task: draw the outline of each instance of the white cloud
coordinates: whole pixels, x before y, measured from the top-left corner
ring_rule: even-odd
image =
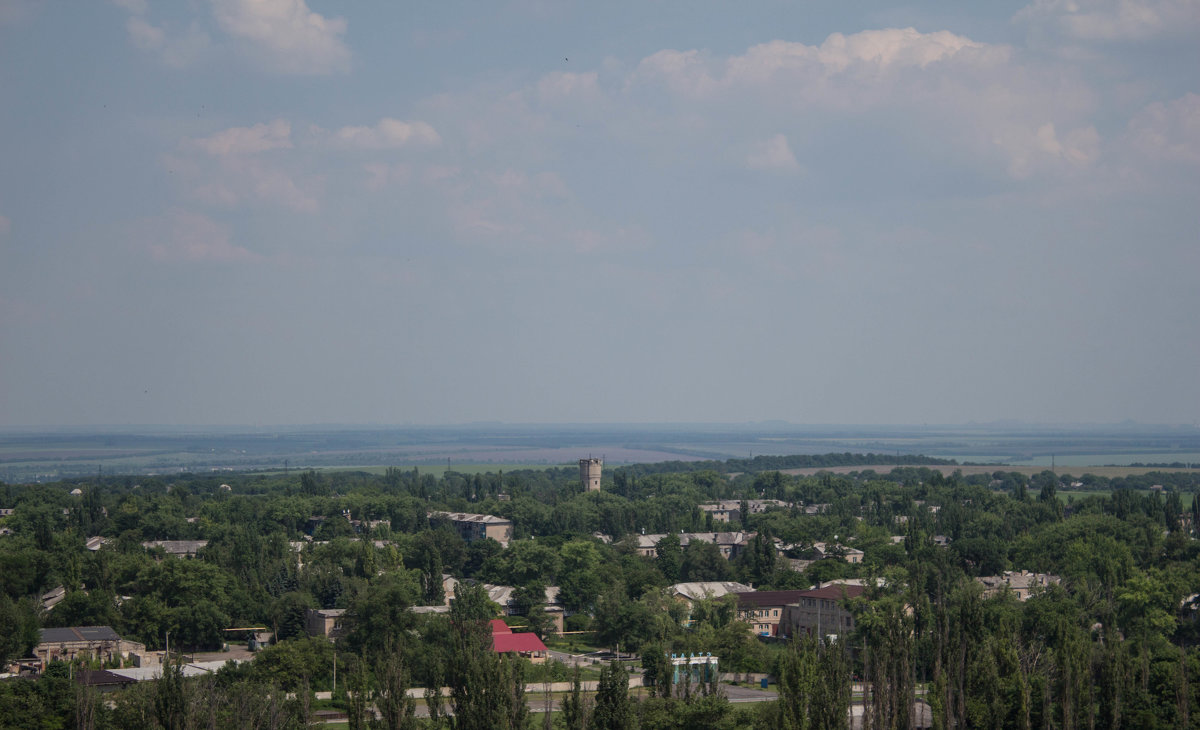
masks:
[[[1012,177],[1019,179],[1028,178],[1036,172],[1054,169],[1085,168],[1098,158],[1100,138],[1094,127],[1083,127],[1071,130],[1060,138],[1053,123],[1048,122],[1034,128],[1012,128],[1003,136],[996,139],[996,144],[1007,152],[1009,159],[1008,171]]]
[[[267,123],[262,123],[249,127],[233,127],[211,136],[192,141],[194,145],[211,155],[222,157],[250,155],[274,149],[289,148],[293,146],[290,138],[291,128],[289,121],[277,119]]]
[[[1135,148],[1142,154],[1157,161],[1200,163],[1200,95],[1190,93],[1166,103],[1158,102],[1147,106],[1129,123],[1129,135]]]
[[[441,139],[435,129],[427,123],[420,121],[407,122],[391,118],[383,118],[375,126],[348,126],[340,128],[333,133],[333,138],[338,145],[351,148],[375,150],[400,148],[410,144],[431,145],[439,144]]]
[[[755,145],[748,156],[746,162],[749,168],[761,170],[794,170],[798,168],[797,162],[785,135],[779,134]]]
[[[1163,36],[1187,34],[1200,28],[1200,0],[1037,0],[1017,13],[1016,18],[1036,28],[1045,28],[1077,41],[1144,41]]]
[[[141,50],[156,53],[169,67],[182,68],[193,64],[209,46],[210,38],[194,24],[186,31],[178,34],[171,32],[166,28],[153,25],[141,16],[136,15],[129,18],[126,23],[126,29],[132,43]]]
[[[327,18],[309,9],[304,0],[212,0],[215,17],[222,30],[246,44],[250,52],[261,59],[271,70],[283,73],[320,75],[348,71],[351,53],[342,40],[348,25],[342,17]]]
[[[248,200],[280,205],[299,212],[314,212],[319,206],[315,191],[320,185],[319,177],[294,173],[286,169],[287,159],[264,159],[264,153],[293,149],[290,123],[282,118],[248,127],[233,127],[203,138],[187,140],[181,146],[183,152],[198,151],[203,155],[170,156],[167,163],[182,176],[194,182],[191,192],[194,199],[210,204],[231,207]]]
[[[662,50],[642,60],[631,81],[659,81],[683,96],[704,97],[741,88],[800,84],[791,93],[805,95],[822,91],[833,77],[842,76],[841,83],[859,83],[898,69],[925,69],[934,64],[952,59],[960,65],[994,65],[1005,62],[1009,55],[1009,48],[976,42],[949,32],[921,33],[912,28],[863,31],[852,35],[832,34],[819,46],[779,40],[753,46],[741,55],[717,61],[698,51]]]
[[[262,256],[232,243],[229,228],[203,215],[176,208],[158,217],[141,221],[139,235],[145,248],[155,260],[166,262],[214,263],[226,264],[259,262]]]

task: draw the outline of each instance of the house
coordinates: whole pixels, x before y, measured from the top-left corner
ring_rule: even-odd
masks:
[[[727,523],[731,521],[740,521],[744,518],[741,512],[742,500],[720,500],[718,501],[699,505],[699,509],[712,515],[713,521]],[[792,505],[781,500],[769,499],[756,499],[744,501],[749,513],[754,514],[762,513],[771,508],[786,508]]]
[[[306,633],[312,636],[322,636],[332,639],[339,638],[344,632],[343,619],[347,609],[335,608],[333,609],[306,609],[305,620]]]
[[[488,599],[499,606],[502,614],[508,616],[525,615],[515,600],[517,589],[511,586],[496,585],[484,583],[483,586],[488,595]],[[550,617],[555,632],[561,634],[564,629],[565,608],[558,600],[559,587],[555,586],[545,587],[543,611]],[[447,607],[454,596],[454,591],[457,585],[457,580],[449,576],[444,576],[443,584],[446,603]]]
[[[62,584],[42,594],[40,598],[43,610],[47,611],[51,610],[66,597],[67,591]]]
[[[494,539],[503,547],[507,547],[513,536],[513,522],[508,519],[491,515],[467,513],[457,513],[439,511],[427,513],[430,521],[444,521],[449,523],[467,543],[488,538]]]
[[[750,586],[735,582],[713,581],[689,582],[677,583],[669,587],[668,591],[673,598],[691,603],[708,598],[718,598],[731,593],[746,593],[755,590]]]
[[[830,544],[823,542],[818,542],[812,545],[818,559],[823,559],[829,557],[836,557],[853,564],[861,564],[864,555],[863,551],[838,544]]]
[[[206,547],[209,541],[205,540],[155,540],[142,542],[142,546],[147,549],[162,549],[166,554],[181,557],[195,557],[199,551]]]
[[[124,640],[110,626],[85,626],[81,627],[49,628],[40,630],[38,645],[34,648],[34,655],[40,662],[43,669],[53,660],[68,661],[82,657],[88,657],[104,661],[120,661],[145,652],[145,647],[141,643]]]
[[[1052,584],[1058,584],[1062,581],[1059,576],[1021,571],[1006,571],[1001,575],[979,577],[975,580],[984,586],[984,596],[991,596],[998,595],[1007,589],[1012,591],[1020,602],[1024,602],[1036,592],[1046,588]]]
[[[513,652],[535,664],[540,664],[545,662],[548,655],[548,651],[543,642],[533,633],[514,633],[502,619],[492,619],[491,624],[493,648],[497,653],[506,653]]]
[[[731,532],[679,533],[680,546],[684,548],[693,541],[711,543],[715,544],[723,558],[730,559],[737,557],[758,533],[737,531]],[[657,557],[657,543],[665,538],[666,534],[645,534],[637,536],[637,549],[639,554],[648,557]]]
[[[100,536],[91,536],[85,542],[85,548],[90,551],[94,552],[98,551],[106,544],[110,542],[109,538],[107,538]]]
[[[832,634],[841,635],[849,634],[854,629],[854,619],[850,611],[843,606],[844,600],[861,596],[865,590],[863,586],[841,583],[833,583],[823,587],[800,592],[799,600],[785,607],[783,612],[778,630],[779,636],[815,635],[821,638]]]
[[[778,629],[785,607],[801,600],[804,590],[783,590],[781,591],[756,591],[735,593],[739,620],[750,623],[755,634],[766,637],[778,636]]]

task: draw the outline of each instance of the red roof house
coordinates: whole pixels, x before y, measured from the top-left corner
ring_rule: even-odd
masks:
[[[493,645],[494,650],[499,653],[514,652],[536,664],[545,662],[548,654],[548,650],[542,641],[533,633],[513,633],[511,629],[503,620],[495,619],[491,621]]]

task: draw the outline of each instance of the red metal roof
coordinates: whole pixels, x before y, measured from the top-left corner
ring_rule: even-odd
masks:
[[[546,652],[547,648],[541,640],[533,633],[498,633],[493,635],[494,650],[500,653],[513,652]]]
[[[490,621],[491,628],[491,632],[494,636],[498,634],[511,634],[512,632],[510,627],[501,619],[494,619]]]

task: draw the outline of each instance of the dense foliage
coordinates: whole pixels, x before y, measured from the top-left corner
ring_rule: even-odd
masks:
[[[485,652],[480,618],[495,610],[468,588],[455,616],[413,613],[412,606],[442,604],[442,575],[515,587],[517,602],[540,634],[544,588],[558,585],[570,626],[592,630],[597,644],[643,653],[649,669],[664,652],[712,651],[727,672],[769,672],[780,682],[781,702],[752,712],[735,712],[718,691],[655,697],[625,705],[623,674],[605,670],[605,692],[559,716],[559,722],[640,723],[641,727],[767,727],[836,727],[850,700],[850,675],[866,681],[873,691],[855,700],[876,727],[905,727],[917,696],[941,727],[1200,727],[1200,631],[1196,616],[1200,579],[1196,471],[1121,478],[997,472],[963,477],[909,464],[890,471],[796,476],[766,468],[766,457],[681,472],[658,466],[612,470],[601,492],[583,493],[574,469],[435,476],[417,471],[117,477],[32,486],[0,485],[0,506],[15,510],[0,522],[11,534],[0,537],[0,660],[28,656],[42,626],[107,625],[148,647],[199,650],[221,649],[232,627],[269,626],[278,642],[248,662],[201,681],[173,677],[120,692],[111,706],[78,689],[59,666],[39,680],[0,681],[0,718],[23,717],[42,727],[178,727],[197,712],[231,713],[247,727],[300,726],[311,717],[310,692],[333,689],[334,645],[304,635],[305,610],[346,608],[348,633],[336,646],[340,704],[365,728],[376,706],[398,727],[414,722],[402,687],[450,687],[454,727],[525,727],[521,664]],[[813,642],[787,646],[754,638],[730,597],[683,604],[662,590],[676,581],[738,580],[762,589],[805,588],[821,581],[854,576],[874,587],[853,605],[858,629],[833,648]],[[469,543],[428,513],[437,510],[489,513],[512,519],[516,538],[506,549],[489,539]],[[1022,569],[1057,575],[1062,581],[1021,603],[1012,594],[987,595],[973,578]],[[791,506],[744,515],[744,522],[718,526],[698,505],[708,500],[780,499]],[[755,532],[740,556],[728,562],[707,542],[681,546],[677,533],[722,529]],[[850,545],[864,552],[861,565],[830,558],[795,569],[816,542]],[[208,540],[196,558],[170,557],[144,540]],[[653,558],[639,554],[635,537],[665,533]],[[47,612],[39,597],[59,585],[64,599]],[[829,455],[827,462],[864,464],[857,455]],[[96,535],[107,539],[98,551],[84,547]]]

